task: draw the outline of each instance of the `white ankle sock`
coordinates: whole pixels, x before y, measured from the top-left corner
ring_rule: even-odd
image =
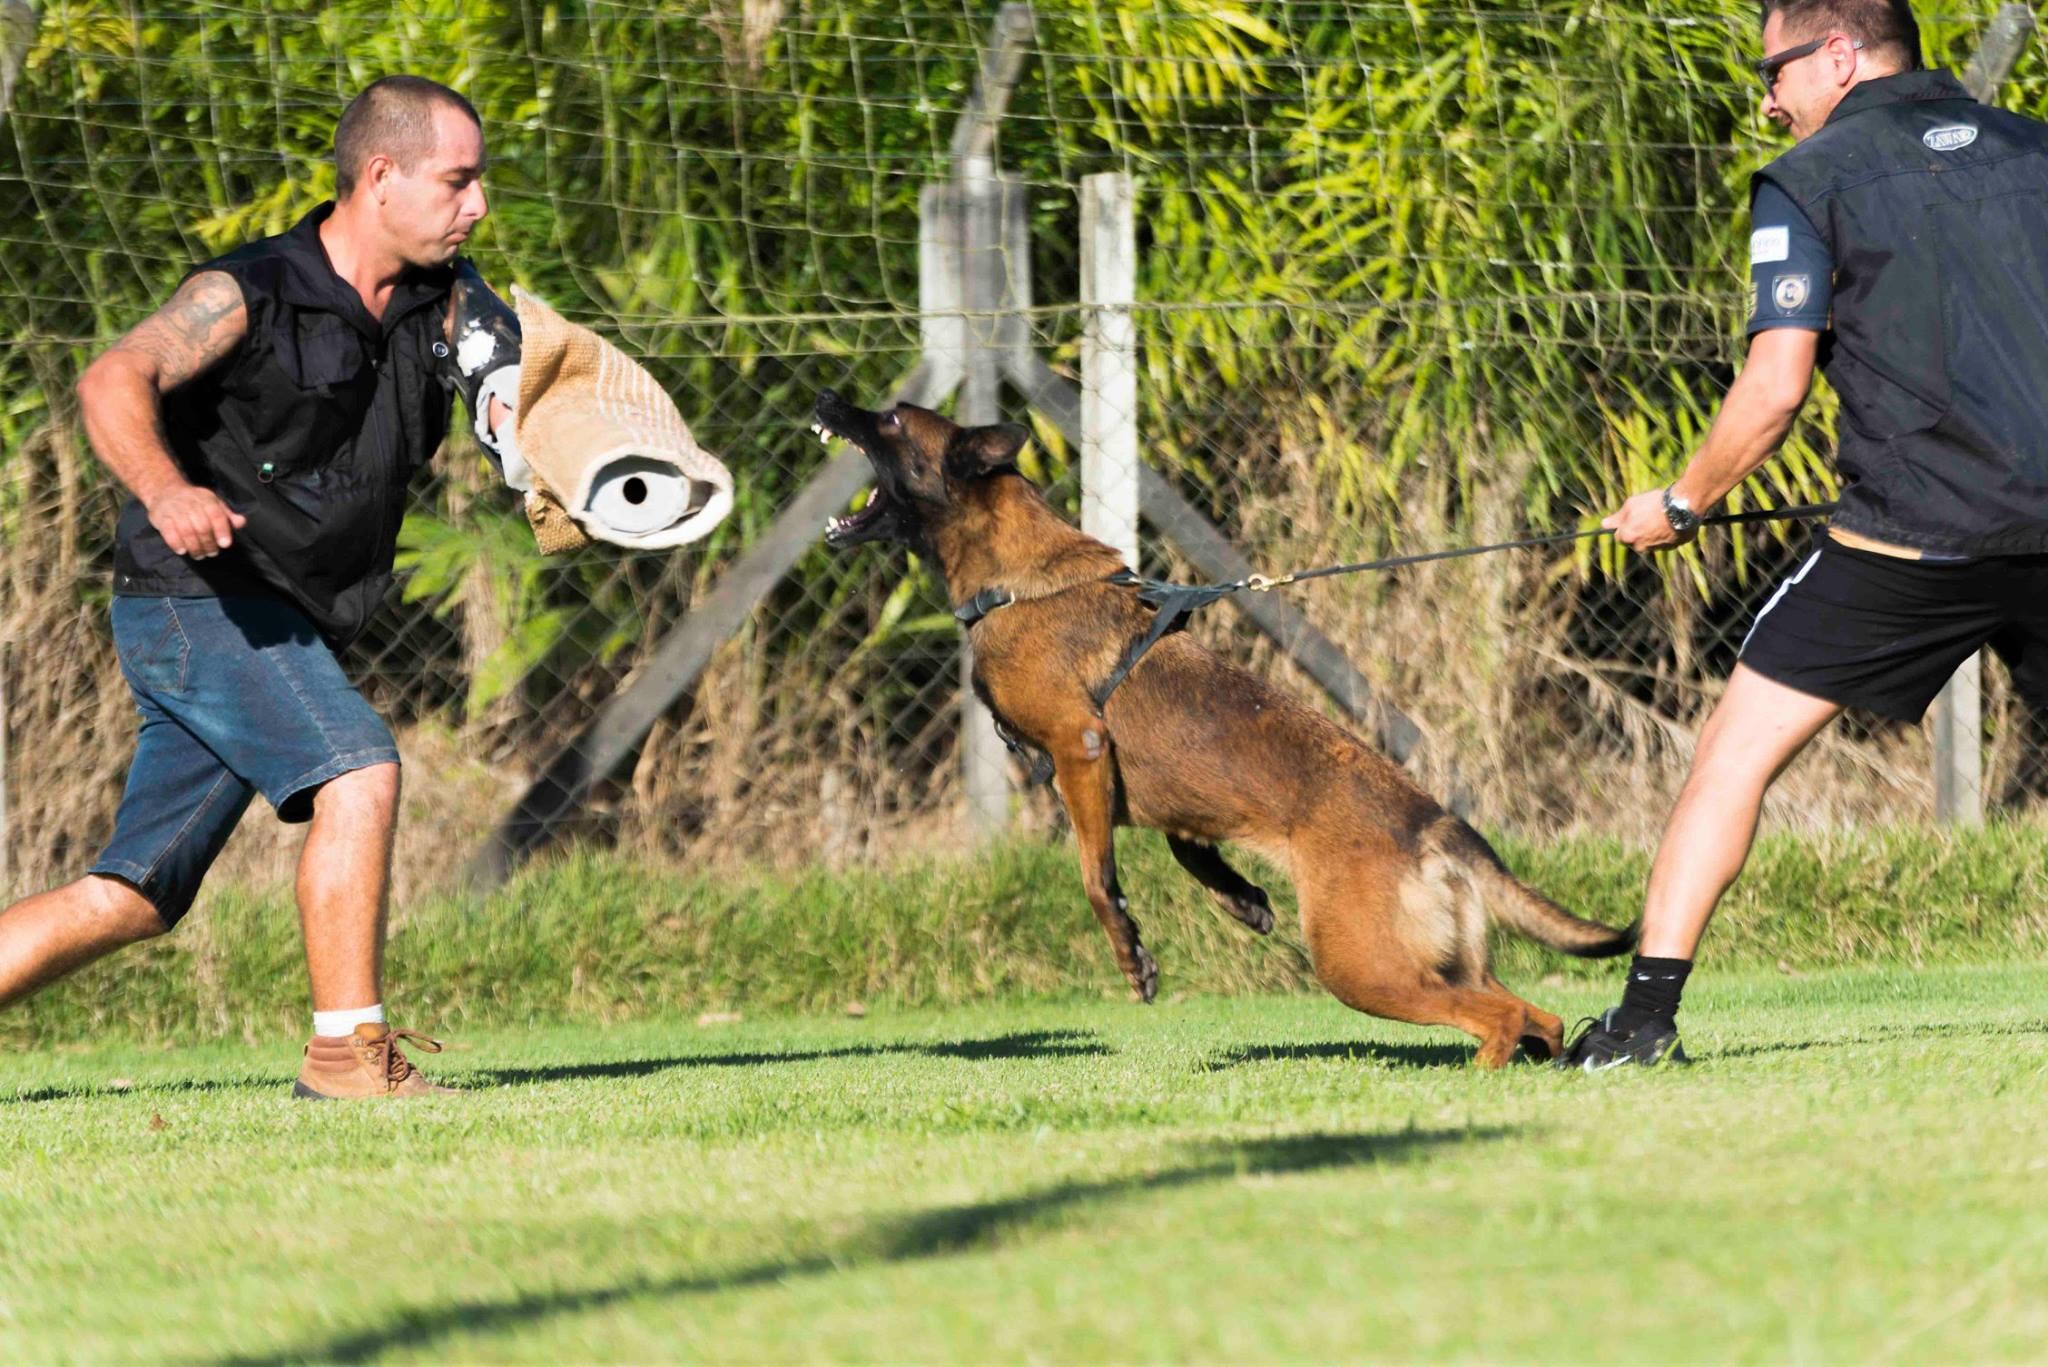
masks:
[[[384,1009],[381,1002],[370,1006],[336,1011],[314,1011],[314,1035],[325,1037],[338,1037],[351,1035],[357,1025],[367,1023],[385,1023]]]

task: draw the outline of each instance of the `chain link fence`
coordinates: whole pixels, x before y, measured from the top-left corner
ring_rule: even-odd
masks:
[[[1136,426],[1142,459],[1262,571],[1580,527],[1677,470],[1741,357],[1745,177],[1781,145],[1755,116],[1753,4],[1703,0],[1644,9],[1579,3],[1037,4],[999,121],[985,103],[994,6],[892,3],[464,4],[217,6],[7,1],[23,14],[0,145],[0,440],[8,879],[18,891],[75,873],[109,832],[134,726],[105,625],[116,492],[84,447],[70,387],[89,357],[143,315],[193,261],[289,223],[330,191],[325,140],[345,98],[380,73],[407,69],[460,87],[484,112],[494,209],[476,254],[495,284],[518,281],[644,361],[743,489],[737,511],[710,540],[673,555],[593,550],[545,560],[468,437],[453,437],[416,493],[393,603],[346,663],[401,736],[409,793],[400,892],[459,870],[527,785],[645,665],[828,458],[807,430],[814,394],[829,385],[873,406],[927,354],[932,319],[921,319],[919,191],[959,173],[952,136],[962,120],[994,123],[993,165],[1018,188],[1027,245],[1007,269],[1030,287],[997,311],[1052,375],[1082,379],[1081,180],[1120,170],[1137,187]],[[1683,556],[1626,562],[1601,541],[1317,582],[1287,592],[1374,690],[1367,731],[1399,712],[1422,737],[1410,768],[1440,794],[1456,788],[1490,828],[1652,838],[1756,608],[1807,548],[1811,526],[1711,530]],[[958,840],[964,827],[959,635],[932,567],[872,548],[840,555],[808,548],[578,814],[575,832],[660,859],[848,861]],[[1851,716],[1786,778],[1768,818],[1809,827],[1927,817],[1934,789],[1925,731]],[[1829,498],[1832,401],[1822,392],[1785,454],[1737,497],[1749,508]],[[1988,796],[2021,803],[2039,786],[2031,730],[1996,667],[1985,675]],[[1058,423],[1011,386],[992,401],[1038,434],[1025,468],[1078,521],[1083,458]],[[1191,629],[1221,654],[1331,705],[1291,655],[1229,606],[1202,613]],[[1990,5],[1922,16],[1931,59],[1961,66],[1993,11]],[[1145,528],[1140,570],[1171,579],[1205,578],[1182,546]],[[258,812],[229,855],[271,876],[282,832]],[[1057,828],[1052,799],[1020,788],[1011,800],[1021,829]],[[2002,97],[2036,113],[2048,94],[2029,55]]]

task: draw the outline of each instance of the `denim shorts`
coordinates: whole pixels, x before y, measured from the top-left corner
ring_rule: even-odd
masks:
[[[117,877],[139,889],[169,926],[188,910],[203,878],[255,794],[262,793],[285,823],[309,820],[316,788],[343,773],[400,759],[390,730],[349,682],[330,649],[303,613],[280,597],[116,597],[111,610],[117,656],[142,718],[138,743],[111,841],[90,872]]]

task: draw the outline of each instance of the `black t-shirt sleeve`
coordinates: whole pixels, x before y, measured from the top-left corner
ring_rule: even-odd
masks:
[[[1760,181],[1754,196],[1750,245],[1750,315],[1746,333],[1751,334],[1780,327],[1826,332],[1831,314],[1833,260],[1826,243],[1787,193],[1769,180]]]

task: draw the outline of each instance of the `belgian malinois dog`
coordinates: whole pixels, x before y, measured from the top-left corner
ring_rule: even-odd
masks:
[[[1007,732],[1050,757],[1056,786],[1074,829],[1086,895],[1134,992],[1149,1003],[1157,990],[1157,967],[1128,911],[1114,860],[1114,827],[1127,824],[1162,830],[1176,859],[1238,920],[1262,935],[1274,924],[1268,895],[1225,862],[1216,842],[1236,841],[1276,862],[1295,882],[1304,937],[1319,981],[1353,1009],[1410,1023],[1454,1025],[1479,1039],[1478,1064],[1498,1068],[1522,1045],[1538,1058],[1561,1050],[1561,1020],[1512,994],[1491,972],[1487,914],[1545,945],[1576,956],[1613,956],[1632,947],[1636,935],[1575,917],[1512,877],[1486,840],[1412,784],[1400,768],[1323,715],[1178,633],[1162,637],[1098,706],[1096,696],[1152,622],[1116,551],[1065,523],[1014,465],[1030,434],[1014,424],[963,429],[933,411],[903,403],[881,413],[861,410],[828,389],[816,401],[819,433],[853,442],[873,464],[877,486],[861,512],[829,523],[827,541],[838,549],[878,540],[905,543],[938,565],[973,642],[974,688]]]

